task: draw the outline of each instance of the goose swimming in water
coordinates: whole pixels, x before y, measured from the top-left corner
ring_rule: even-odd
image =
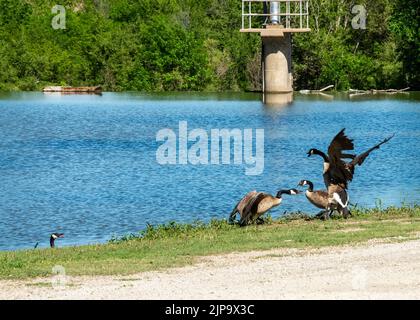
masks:
[[[282,201],[282,194],[296,195],[300,193],[300,191],[295,189],[290,189],[288,190],[281,190],[277,192],[276,196],[271,196],[273,195],[267,193],[261,192],[252,191],[245,196],[235,207],[230,216],[230,221],[232,222],[237,212],[239,212],[241,217],[239,223],[240,226],[244,226],[254,221],[262,221],[261,216],[268,211],[273,208],[279,205]]]
[[[344,218],[348,218],[351,214],[348,208],[348,204],[349,200],[348,195],[346,190],[338,186],[330,186],[330,190],[329,190],[332,194],[333,199],[330,201],[329,192],[325,190],[313,190],[313,183],[308,180],[301,180],[298,185],[301,186],[309,186],[305,193],[306,196],[310,203],[319,208],[323,209],[317,216],[322,218],[327,219],[334,210],[337,210]]]
[[[55,247],[55,240],[59,238],[63,238],[64,236],[64,234],[62,233],[52,233],[50,237],[50,247],[53,248]]]

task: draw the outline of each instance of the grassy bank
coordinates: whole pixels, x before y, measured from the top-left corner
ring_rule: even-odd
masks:
[[[120,239],[114,239],[107,244],[51,249],[39,249],[10,252],[0,252],[0,279],[17,279],[51,275],[52,266],[59,265],[65,267],[66,275],[123,275],[152,270],[186,265],[193,263],[200,256],[225,253],[236,251],[263,250],[275,248],[298,248],[332,246],[358,243],[377,238],[394,238],[395,241],[418,238],[420,233],[420,206],[411,207],[363,210],[352,210],[354,215],[350,220],[336,219],[325,221],[309,219],[303,215],[293,215],[275,220],[268,219],[267,224],[250,226],[243,228],[219,220],[208,223],[180,224],[173,223],[156,227],[151,226],[141,234],[128,236]]]

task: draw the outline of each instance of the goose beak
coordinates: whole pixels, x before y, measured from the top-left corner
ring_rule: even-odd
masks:
[[[311,157],[312,154],[309,152],[307,152],[307,157]]]

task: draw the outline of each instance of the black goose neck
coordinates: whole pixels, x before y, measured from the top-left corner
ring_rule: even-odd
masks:
[[[290,194],[290,190],[282,190],[278,191],[278,192],[276,196],[276,198],[281,199],[283,194]]]
[[[315,149],[314,148],[313,153],[318,155],[322,157],[324,160],[324,162],[329,163],[329,160],[326,154],[323,152],[317,149]]]
[[[313,191],[313,187],[314,187],[312,182],[310,181],[306,181],[306,182],[308,186],[308,191],[311,192]]]

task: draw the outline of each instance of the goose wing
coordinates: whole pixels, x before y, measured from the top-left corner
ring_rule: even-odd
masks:
[[[347,164],[348,169],[350,170],[351,174],[354,174],[354,169],[356,165],[362,165],[365,160],[373,150],[379,149],[381,145],[385,144],[387,142],[393,138],[395,134],[393,134],[393,135],[385,139],[381,142],[371,148],[365,152],[360,154],[353,158],[353,160]]]
[[[257,192],[257,194],[249,201],[244,209],[240,224],[246,223],[251,219],[253,214],[257,212],[258,206],[261,201],[268,196],[272,196],[268,194],[263,192]]]
[[[248,203],[259,193],[255,190],[248,192],[239,202],[237,205],[237,209],[241,215],[243,214],[244,210],[248,204]]]
[[[353,176],[352,172],[348,170],[347,165],[343,160],[343,158],[351,158],[355,159],[355,155],[347,153],[343,153],[343,151],[347,151],[354,150],[353,140],[348,138],[344,133],[345,129],[342,129],[333,139],[330,144],[328,150],[328,155],[330,162],[329,174],[330,182],[342,184],[347,188],[347,182],[352,180]]]
[[[244,210],[248,204],[258,192],[255,190],[248,192],[236,205],[232,211],[229,216],[229,222],[232,223],[234,222],[237,212],[239,212],[240,218],[242,218],[244,211]]]

